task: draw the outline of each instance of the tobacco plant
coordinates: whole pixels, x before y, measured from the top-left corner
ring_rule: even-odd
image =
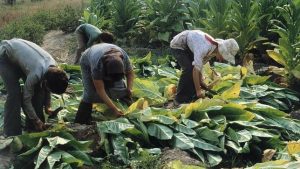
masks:
[[[242,61],[246,53],[253,48],[254,48],[257,41],[262,40],[259,36],[260,30],[258,26],[262,17],[261,14],[261,9],[259,8],[258,1],[256,0],[248,1],[250,0],[234,0],[232,6],[233,8],[231,12],[231,19],[230,23],[229,23],[233,31],[230,37],[234,37],[237,41],[239,45],[240,49],[239,52],[240,57],[240,61]]]
[[[274,29],[269,30],[276,33],[280,36],[278,44],[273,44],[276,49],[267,51],[270,57],[283,66],[285,70],[285,74],[284,75],[290,84],[294,83],[296,78],[300,79],[300,42],[299,44],[300,38],[300,0],[295,0],[286,5],[282,7],[277,7],[283,17],[283,21],[279,20],[271,20],[274,24]]]
[[[211,35],[216,38],[220,38],[224,39],[228,36],[229,22],[228,24],[229,19],[230,19],[228,14],[229,14],[231,7],[231,0],[210,0],[208,3],[209,9],[205,10],[206,15],[207,17],[206,18],[202,18],[200,22],[202,22],[203,26],[203,30]]]
[[[128,46],[130,46],[130,40],[132,44],[133,43],[131,40],[135,35],[135,31],[134,29],[140,17],[141,11],[141,2],[138,0],[113,0],[113,11],[114,11],[112,15],[113,25],[114,25],[113,30],[114,34]]]

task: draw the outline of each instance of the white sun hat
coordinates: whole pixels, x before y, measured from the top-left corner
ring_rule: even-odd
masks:
[[[225,39],[227,40],[220,39],[216,39],[216,41],[218,44],[218,49],[219,53],[223,56],[224,60],[225,60],[232,64],[235,64],[235,56],[237,53],[239,49],[238,42],[237,44],[236,40],[231,38],[232,39]]]

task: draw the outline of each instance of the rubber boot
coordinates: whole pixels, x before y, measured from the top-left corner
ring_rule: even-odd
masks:
[[[92,103],[88,103],[81,101],[79,105],[79,106],[75,119],[74,123],[75,121],[75,123],[84,124],[91,124],[92,116],[91,118],[92,108]]]

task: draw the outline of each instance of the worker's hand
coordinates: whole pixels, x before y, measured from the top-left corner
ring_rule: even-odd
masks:
[[[39,119],[37,121],[36,119],[33,123],[35,127],[36,130],[39,131],[43,131],[47,129],[46,125]]]
[[[205,91],[200,89],[201,90],[197,90],[196,92],[197,96],[197,98],[205,98]]]
[[[119,109],[115,109],[117,110],[113,110],[114,114],[118,117],[124,116],[124,113]]]
[[[210,86],[206,85],[203,81],[201,83],[200,81],[201,87],[205,90],[210,90],[211,89]]]
[[[55,118],[59,112],[64,108],[62,107],[58,107],[58,108],[54,110],[49,109],[45,112],[50,116],[47,118]]]

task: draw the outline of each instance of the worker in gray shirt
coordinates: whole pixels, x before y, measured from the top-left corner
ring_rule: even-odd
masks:
[[[22,134],[21,125],[21,117],[20,112],[22,107],[28,119],[26,123],[28,128],[34,128],[39,131],[45,130],[44,120],[45,122],[43,108],[45,109],[46,113],[51,114],[50,105],[50,92],[61,94],[65,92],[68,84],[68,79],[66,73],[58,67],[55,61],[50,54],[34,43],[21,39],[12,39],[10,40],[3,40],[0,44],[0,74],[5,86],[7,93],[7,98],[4,111],[4,134],[7,136],[12,136]],[[23,79],[24,85],[21,92],[21,90],[19,79]]]
[[[112,99],[116,99],[131,98],[131,94],[133,82],[134,75],[130,61],[128,56],[124,50],[117,46],[112,44],[104,43],[100,43],[89,48],[84,52],[81,58],[80,63],[82,74],[82,78],[84,88],[83,97],[78,109],[75,120],[76,123],[87,124],[91,123],[92,103],[103,103],[107,105],[113,113],[117,116],[123,115],[123,113],[112,101]],[[124,76],[126,76],[126,82],[123,80]]]
[[[82,52],[86,49],[92,46],[93,44],[102,42],[107,43],[112,43],[114,42],[114,38],[112,34],[109,32],[101,32],[96,26],[89,24],[82,24],[76,28],[75,32],[77,39],[78,46],[76,54],[75,62],[73,63],[77,64],[79,62]]]

